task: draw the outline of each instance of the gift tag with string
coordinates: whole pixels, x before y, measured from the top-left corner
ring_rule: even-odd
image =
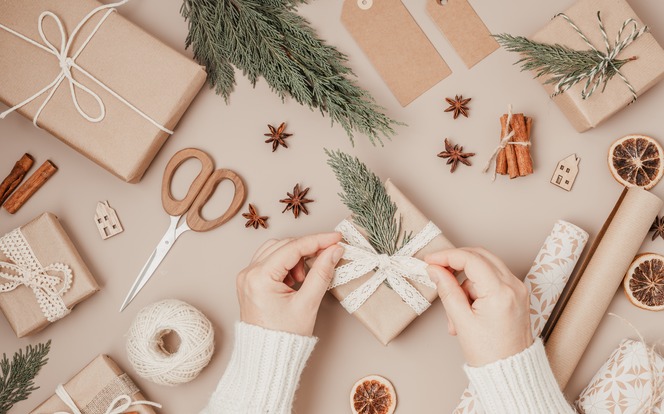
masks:
[[[342,22],[366,55],[401,105],[405,106],[452,73],[449,67],[415,21],[401,0],[344,0],[342,12]]]
[[[427,0],[427,12],[436,25],[448,40],[469,69],[500,47],[476,12],[467,0]]]

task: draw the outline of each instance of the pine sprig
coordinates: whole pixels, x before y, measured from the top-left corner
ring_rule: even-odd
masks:
[[[348,207],[353,214],[353,221],[367,232],[368,240],[378,253],[392,255],[398,250],[398,243],[401,231],[401,219],[397,215],[397,208],[395,204],[387,193],[383,182],[358,159],[340,151],[325,151],[328,156],[328,164],[334,172],[344,192],[339,194],[343,203]],[[411,235],[404,235],[402,243],[406,243]]]
[[[51,340],[47,342],[38,344],[35,348],[31,345],[27,346],[24,354],[22,348],[14,354],[11,363],[4,352],[3,357],[0,361],[0,414],[5,414],[12,408],[14,404],[27,399],[30,394],[39,388],[34,383],[34,379],[42,367],[46,364],[48,360],[47,356],[50,350]]]
[[[548,44],[536,42],[521,36],[515,36],[508,34],[493,35],[499,43],[508,51],[522,54],[522,58],[514,63],[521,65],[522,71],[534,71],[536,78],[544,76],[549,78],[544,83],[558,85],[558,93],[562,93],[576,84],[597,75],[594,71],[602,62],[605,55],[601,52],[590,50],[577,50],[558,44]],[[635,59],[630,58],[626,59],[613,59],[612,65],[608,65],[604,74],[603,82],[604,86],[613,78],[624,64]]]
[[[192,47],[195,59],[207,68],[210,86],[228,101],[235,85],[233,66],[238,67],[254,86],[260,78],[264,78],[272,90],[281,98],[291,97],[300,103],[329,116],[332,123],[338,123],[345,129],[352,142],[355,131],[368,136],[372,143],[382,142],[382,137],[390,138],[394,133],[392,126],[401,124],[386,116],[370,95],[351,80],[352,70],[346,65],[347,57],[336,49],[319,38],[306,20],[296,13],[296,7],[307,0],[185,0],[180,12],[189,23],[189,33],[186,40],[186,47]]]

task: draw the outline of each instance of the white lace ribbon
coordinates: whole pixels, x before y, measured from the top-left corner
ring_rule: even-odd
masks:
[[[31,96],[0,114],[0,119],[4,119],[7,115],[28,104],[47,92],[48,94],[33,117],[33,124],[38,127],[37,121],[41,113],[64,80],[68,81],[72,101],[76,109],[81,116],[90,122],[96,123],[104,119],[106,111],[104,103],[99,95],[75,79],[72,74],[73,69],[84,75],[128,107],[162,131],[172,135],[173,132],[160,124],[132,104],[76,63],[78,57],[108,17],[115,11],[114,7],[124,4],[130,0],[122,0],[115,3],[99,6],[88,13],[76,26],[68,38],[61,19],[53,12],[45,11],[38,17],[38,30],[43,43],[38,42],[0,23],[0,28],[54,56],[58,60],[60,71],[53,81]],[[96,14],[103,10],[107,10],[78,50],[70,55],[73,42],[84,25]],[[97,102],[99,114],[94,118],[81,108],[77,95],[77,89],[87,94]],[[56,23],[60,33],[60,43],[59,48],[49,41],[45,35],[43,25],[46,17],[52,18]]]
[[[132,401],[132,398],[128,395],[124,394],[116,397],[111,401],[104,414],[121,414],[128,410],[132,406],[146,405],[153,406],[157,408],[162,408],[161,404],[149,401]],[[56,387],[56,394],[71,411],[72,412],[60,411],[53,414],[82,414],[82,411],[78,408],[73,400],[64,387],[61,384]]]
[[[430,280],[426,271],[428,264],[412,256],[428,244],[442,232],[431,221],[415,236],[392,256],[385,254],[379,254],[361,234],[353,224],[347,220],[343,220],[335,230],[341,233],[346,243],[340,243],[345,249],[342,258],[350,262],[335,269],[335,274],[331,283],[329,289],[346,284],[365,275],[376,268],[375,274],[368,280],[342,300],[341,304],[349,313],[353,313],[363,305],[375,292],[383,281],[387,281],[393,290],[420,316],[431,304],[407,279],[435,289],[435,284]]]
[[[0,251],[12,262],[0,261],[0,280],[4,279],[8,281],[0,285],[0,294],[12,291],[23,284],[33,291],[42,312],[49,322],[53,322],[67,315],[70,311],[65,304],[61,296],[71,287],[73,275],[71,269],[67,264],[58,263],[42,266],[22,233],[18,228],[0,238]]]

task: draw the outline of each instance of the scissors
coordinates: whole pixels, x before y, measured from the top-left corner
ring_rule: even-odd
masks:
[[[177,239],[187,231],[206,232],[222,225],[236,215],[245,200],[246,193],[243,180],[233,171],[226,169],[219,169],[215,170],[212,158],[200,149],[187,148],[177,152],[168,163],[164,172],[161,193],[162,202],[164,209],[172,218],[168,229],[154,250],[142,269],[127,295],[120,309],[121,313],[149,280],[170,250]],[[220,182],[228,180],[234,184],[234,191],[233,198],[228,209],[219,217],[213,220],[205,220],[201,214],[201,210],[212,195]],[[197,158],[202,164],[200,172],[191,184],[187,193],[182,200],[175,199],[171,191],[171,184],[176,171],[187,159]],[[185,212],[186,217],[182,224],[178,225]]]

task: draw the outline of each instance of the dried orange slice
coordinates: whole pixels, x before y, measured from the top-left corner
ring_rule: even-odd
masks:
[[[658,142],[650,137],[642,135],[628,135],[614,142],[609,149],[608,161],[610,170],[614,178],[620,183],[628,187],[642,187],[648,190],[658,183],[664,174],[664,151]]]
[[[628,269],[623,285],[627,296],[632,303],[638,307],[653,311],[659,311],[664,310],[664,256],[653,253],[646,253],[637,256]]]
[[[380,376],[375,375],[371,375],[357,381],[353,387],[350,394],[350,401],[351,409],[353,414],[393,414],[396,407],[397,400],[394,388],[388,380]]]

